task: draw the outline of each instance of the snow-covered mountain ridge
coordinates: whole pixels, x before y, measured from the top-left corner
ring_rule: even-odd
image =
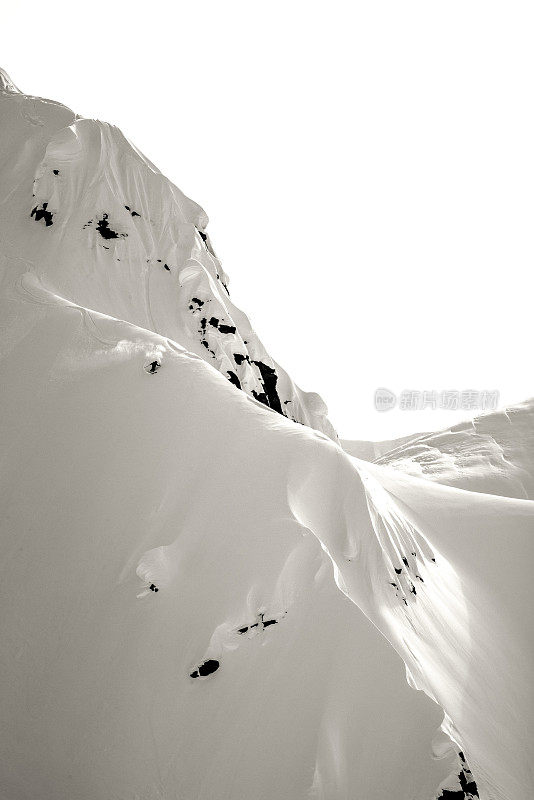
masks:
[[[3,665],[0,800],[293,800],[435,800],[525,800],[532,795],[532,628],[530,612],[530,560],[534,530],[532,402],[450,432],[415,437],[394,445],[351,443],[341,450],[319,397],[301,391],[268,356],[246,318],[229,300],[227,279],[206,234],[207,218],[111,125],[80,119],[60,104],[21,94],[4,74],[0,95],[0,355],[2,366],[0,440],[3,513],[0,521]]]
[[[239,388],[277,412],[336,438],[323,401],[315,392],[302,392],[269,356],[245,314],[232,303],[228,289],[229,279],[214,251],[206,230],[209,219],[201,207],[183,194],[113,126],[94,120],[82,119],[60,104],[21,95],[4,73],[2,80],[2,113],[10,117],[10,131],[3,137],[2,160],[5,193],[1,196],[7,248],[33,264],[43,283],[83,306],[93,308],[169,338],[202,357]],[[16,223],[22,216],[35,224],[19,227]]]

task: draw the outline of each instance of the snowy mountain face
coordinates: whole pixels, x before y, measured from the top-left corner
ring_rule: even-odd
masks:
[[[269,356],[245,314],[231,302],[228,287],[229,281],[205,231],[209,219],[204,211],[172,184],[110,124],[80,118],[62,105],[35,98],[29,98],[13,90],[13,84],[4,75],[3,114],[11,120],[2,151],[4,183],[2,198],[6,224],[11,232],[10,243],[18,257],[37,265],[36,277],[79,304],[128,321],[166,337],[205,359],[234,385],[282,415],[322,431],[336,440],[324,403],[318,394],[302,392]],[[30,230],[20,230],[20,237],[13,234],[22,215],[35,223]]]
[[[516,800],[533,796],[531,723],[533,630],[530,611],[530,559],[534,532],[532,402],[446,432],[390,443],[347,443],[342,450],[319,395],[302,392],[266,352],[246,317],[230,300],[227,277],[208,237],[206,213],[177,189],[111,125],[81,118],[55,102],[23,95],[3,73],[0,82],[0,267],[1,448],[2,642],[0,800],[353,800],[471,800]]]

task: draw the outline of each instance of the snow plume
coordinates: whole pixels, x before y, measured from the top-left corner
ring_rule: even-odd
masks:
[[[0,797],[4,800],[127,800],[350,800],[436,800],[515,800],[532,796],[530,580],[534,509],[527,490],[532,484],[532,439],[525,435],[534,404],[479,422],[473,434],[429,438],[388,455],[376,444],[377,465],[343,452],[318,395],[302,392],[267,354],[245,315],[229,300],[228,281],[206,232],[207,218],[112,126],[79,118],[59,104],[22,95],[3,73],[0,82],[2,142],[0,194],[1,440],[2,643]],[[416,477],[422,447],[432,452],[432,468]]]

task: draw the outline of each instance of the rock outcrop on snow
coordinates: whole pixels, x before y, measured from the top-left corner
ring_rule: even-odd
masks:
[[[10,232],[8,242],[16,256],[34,264],[37,276],[77,303],[128,321],[172,339],[206,360],[238,388],[284,416],[322,431],[335,439],[336,435],[328,419],[326,405],[317,394],[300,390],[281,367],[269,356],[246,316],[230,299],[228,278],[207,234],[208,217],[205,212],[167,179],[114,126],[94,120],[81,119],[63,105],[21,95],[4,72],[2,79],[2,113],[9,118],[9,131],[3,132],[2,165],[4,181],[0,190],[4,224]],[[19,224],[22,217],[37,223],[32,227]]]
[[[21,94],[3,72],[0,76],[0,361],[4,378],[0,387],[2,638],[0,800],[176,800],[347,800],[358,796],[367,800],[515,800],[532,796],[532,627],[529,574],[534,535],[532,403],[437,434],[426,434],[388,446],[347,442],[342,450],[318,395],[301,391],[266,352],[246,317],[230,300],[227,277],[208,237],[206,213],[177,189],[111,125],[81,118],[60,104]]]

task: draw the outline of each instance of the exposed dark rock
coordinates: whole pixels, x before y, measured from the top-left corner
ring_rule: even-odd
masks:
[[[124,233],[119,233],[109,227],[108,214],[104,213],[101,219],[97,221],[96,229],[101,236],[106,240],[122,238],[126,238],[128,234]]]
[[[472,800],[472,798],[480,798],[477,787],[463,753],[460,750],[459,755],[462,767],[458,775],[458,779],[461,789],[443,789],[437,800]]]
[[[215,672],[219,668],[220,664],[218,660],[212,659],[208,659],[200,665],[197,669],[190,673],[190,677],[195,678],[201,677],[205,677]]]
[[[278,379],[275,369],[270,367],[263,362],[254,360],[251,362],[258,367],[261,375],[267,401],[265,404],[272,408],[284,416],[279,396],[276,390],[276,387]],[[257,399],[261,402],[265,402],[258,396]]]
[[[241,389],[241,384],[239,379],[236,374],[232,371],[228,369],[227,373],[229,377],[230,382],[235,385],[238,389]]]
[[[48,202],[43,202],[41,207],[37,206],[34,207],[31,212],[31,217],[34,217],[35,221],[44,220],[45,224],[47,227],[52,225],[53,212],[47,210],[48,206]]]
[[[264,614],[260,612],[259,617],[259,622],[252,623],[251,625],[240,628],[237,631],[241,636],[250,630],[260,627],[265,628],[273,625],[278,624],[278,620],[274,619],[264,620]]]

